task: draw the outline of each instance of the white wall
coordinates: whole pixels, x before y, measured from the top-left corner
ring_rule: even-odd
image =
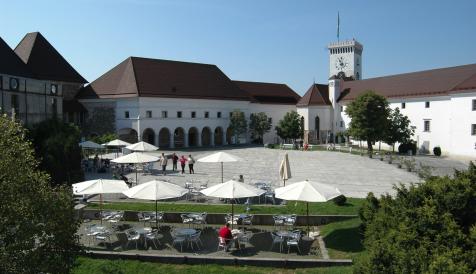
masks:
[[[471,125],[476,123],[476,111],[472,111],[472,100],[476,100],[476,89],[472,93],[456,94],[451,97],[451,107],[450,111],[451,115],[450,127],[449,129],[452,133],[450,137],[450,148],[452,154],[472,157],[472,158],[476,157],[476,136],[471,134]]]
[[[281,139],[277,136],[275,128],[278,124],[280,120],[282,120],[286,113],[292,111],[296,111],[296,105],[272,104],[266,104],[250,103],[250,113],[254,113],[265,112],[268,117],[272,118],[272,123],[271,130],[263,136],[263,144],[269,144],[280,143]]]

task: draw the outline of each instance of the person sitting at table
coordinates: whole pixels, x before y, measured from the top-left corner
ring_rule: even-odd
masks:
[[[230,244],[233,238],[230,228],[229,229],[230,224],[228,223],[226,223],[219,231],[219,238],[223,239],[224,240],[226,245],[225,247],[225,251],[228,251]]]

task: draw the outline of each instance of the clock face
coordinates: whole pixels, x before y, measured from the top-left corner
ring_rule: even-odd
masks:
[[[341,56],[336,59],[336,61],[335,65],[338,70],[342,70],[347,67],[348,63],[345,58]]]

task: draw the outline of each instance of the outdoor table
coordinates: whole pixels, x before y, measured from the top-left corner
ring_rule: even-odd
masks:
[[[239,219],[240,220],[243,221],[245,219],[249,219],[253,216],[250,214],[243,213],[241,214],[234,214],[233,217],[233,224],[238,224]],[[231,224],[231,214],[228,214],[226,217],[226,222]]]
[[[136,233],[140,235],[143,234],[144,236],[144,245],[147,250],[148,246],[147,248],[147,243],[148,237],[146,236],[152,235],[154,232],[152,228],[150,227],[142,227],[144,228],[137,227],[133,228],[133,229]]]
[[[182,236],[188,239],[189,238],[193,235],[197,233],[197,229],[187,228],[176,229],[176,235],[178,236]]]
[[[234,241],[235,248],[237,249],[239,248],[239,244],[238,240],[241,235],[243,235],[243,231],[238,229],[233,229],[232,231],[231,229],[231,233],[233,238],[232,240]]]
[[[289,238],[296,233],[289,231],[278,231],[274,233],[276,234],[276,235],[283,238]]]

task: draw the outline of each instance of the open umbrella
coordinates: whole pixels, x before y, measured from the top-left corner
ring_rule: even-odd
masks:
[[[290,179],[291,177],[291,172],[289,162],[288,155],[289,154],[285,153],[284,157],[280,165],[279,174],[280,178],[283,180],[284,184],[285,187],[286,185],[286,180]]]
[[[105,146],[116,147],[125,147],[131,145],[130,143],[123,141],[119,139],[115,139],[115,140],[110,141],[104,144]]]
[[[135,152],[124,156],[122,156],[111,161],[115,163],[128,164],[135,164],[144,163],[155,162],[159,160],[159,158],[155,156],[145,154],[143,153]],[[136,183],[138,183],[137,178],[137,166],[136,169]]]
[[[235,181],[236,180],[231,180],[224,183],[221,183],[205,189],[199,192],[205,195],[211,197],[223,198],[230,199],[244,198],[253,197],[259,196],[266,192],[265,190],[259,189],[241,182]],[[232,201],[232,221],[234,216],[234,204]],[[233,221],[232,223],[232,229],[233,227]]]
[[[127,185],[124,181],[120,180],[115,180],[97,179],[95,180],[91,180],[78,183],[72,185],[73,189],[73,194],[77,195],[98,194],[100,195],[100,211],[102,216],[102,194],[113,193],[121,193],[128,189]],[[102,217],[101,222],[102,224]]]
[[[91,141],[83,141],[85,142],[81,142],[80,141],[79,146],[85,149],[102,149],[105,147],[101,145]]]
[[[144,152],[147,151],[155,151],[159,149],[159,148],[155,146],[145,142],[142,141],[131,145],[126,146],[126,149],[128,149],[132,151]]]
[[[212,154],[202,158],[197,161],[200,162],[217,163],[221,163],[221,178],[222,183],[224,182],[223,177],[223,163],[226,162],[231,162],[242,161],[242,159],[236,156],[229,154],[225,152],[219,152]]]
[[[309,234],[309,202],[325,202],[343,194],[338,190],[338,189],[330,185],[325,184],[317,182],[312,182],[307,180],[300,182],[294,183],[287,186],[275,189],[275,197],[285,200],[300,201],[305,201],[307,208],[307,229]]]
[[[156,222],[156,226],[158,226],[157,211],[157,201],[167,199],[180,197],[188,193],[188,190],[184,188],[174,184],[158,180],[154,180],[138,185],[127,190],[122,193],[130,198],[148,200],[155,200]]]

